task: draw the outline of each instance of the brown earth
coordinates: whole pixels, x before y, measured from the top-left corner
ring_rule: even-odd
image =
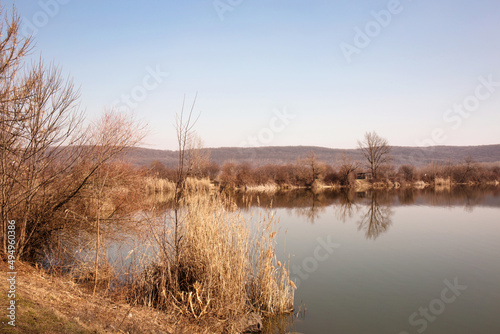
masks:
[[[175,319],[165,313],[149,308],[141,306],[132,306],[116,297],[112,298],[94,295],[71,280],[62,276],[52,276],[41,270],[16,261],[16,328],[8,324],[7,312],[6,308],[9,304],[8,292],[9,288],[7,263],[2,261],[0,265],[0,307],[1,333],[80,333],[84,334],[91,333],[190,333],[194,331],[176,324],[178,329],[174,331]]]

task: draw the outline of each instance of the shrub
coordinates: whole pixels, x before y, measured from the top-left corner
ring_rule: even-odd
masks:
[[[415,181],[416,175],[416,170],[414,166],[410,165],[403,165],[399,167],[398,174],[399,176],[401,181],[411,182]]]

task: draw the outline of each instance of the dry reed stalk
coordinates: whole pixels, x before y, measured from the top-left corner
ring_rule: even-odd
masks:
[[[166,179],[159,178],[153,177],[145,177],[144,180],[144,185],[148,193],[166,193],[173,192],[175,189],[175,183]]]
[[[251,292],[251,299],[254,306],[259,312],[272,315],[293,312],[294,289],[297,287],[290,279],[286,263],[284,264],[277,260],[275,247],[277,242],[275,229],[277,222],[275,217],[275,213],[268,213],[261,219],[261,225],[257,233],[252,254],[254,266],[254,273]]]
[[[205,178],[199,179],[191,177],[187,177],[189,178],[186,178],[186,183],[185,185],[187,190],[191,192],[197,192],[208,191],[212,189],[212,185],[209,178]]]
[[[154,233],[155,255],[154,260],[148,263],[141,275],[134,283],[134,298],[139,303],[166,310],[175,309],[177,313],[196,321],[207,321],[214,319],[227,330],[243,317],[250,312],[259,312],[269,315],[293,311],[293,284],[290,280],[286,266],[276,260],[275,250],[276,238],[274,214],[266,216],[258,227],[258,238],[252,238],[250,234],[250,219],[244,217],[231,200],[220,195],[201,193],[187,193],[181,206],[182,226],[179,261],[175,261],[169,253],[168,238],[162,237],[164,226],[159,226]],[[174,270],[178,272],[178,284],[171,284]]]
[[[274,183],[267,183],[269,184],[251,185],[246,187],[246,191],[250,192],[267,193],[275,193],[279,191],[280,190],[280,186]]]

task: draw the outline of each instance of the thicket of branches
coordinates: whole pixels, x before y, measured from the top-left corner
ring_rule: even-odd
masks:
[[[46,64],[41,60],[29,64],[27,57],[30,50],[31,39],[22,37],[19,30],[21,21],[15,13],[0,23],[0,216],[2,232],[0,236],[1,250],[7,253],[7,222],[15,219],[16,233],[16,250],[18,258],[31,259],[38,257],[54,233],[75,222],[75,217],[85,215],[74,210],[82,206],[82,200],[91,200],[88,190],[101,168],[124,150],[140,141],[142,130],[130,117],[107,110],[98,122],[85,125],[84,116],[78,105],[79,93],[70,80],[63,78],[60,68],[53,64]]]

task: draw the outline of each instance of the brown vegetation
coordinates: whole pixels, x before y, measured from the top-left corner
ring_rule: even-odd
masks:
[[[18,262],[17,269],[19,279],[16,286],[16,298],[19,306],[16,311],[16,327],[11,327],[6,333],[77,333],[81,334],[104,333],[181,333],[181,330],[174,331],[175,319],[169,314],[147,307],[138,305],[133,307],[118,296],[112,298],[108,295],[94,295],[80,285],[64,276],[49,274],[44,270]],[[5,263],[0,262],[0,290],[8,291],[7,271],[9,271]],[[196,329],[185,323],[182,333],[196,333]],[[1,294],[0,299],[3,306],[7,304],[7,294]],[[3,325],[9,321],[3,311],[0,317]]]
[[[138,143],[144,134],[143,127],[127,116],[107,110],[100,119],[85,126],[84,116],[78,105],[78,94],[71,82],[63,79],[57,67],[44,65],[42,61],[30,67],[25,61],[30,42],[19,35],[20,20],[15,14],[0,25],[0,150],[0,217],[1,221],[0,250],[2,261],[9,256],[11,262],[24,260],[53,274],[60,274],[96,295],[126,296],[131,308],[141,304],[168,312],[177,319],[196,322],[218,331],[238,332],[242,320],[250,311],[268,315],[291,312],[293,308],[293,282],[289,281],[286,265],[276,262],[271,224],[257,228],[258,238],[251,234],[248,222],[231,209],[230,201],[210,194],[211,184],[218,170],[191,131],[195,121],[192,117],[194,104],[188,114],[180,113],[177,118],[178,152],[178,166],[170,170],[157,163],[147,172],[120,162],[118,158],[127,149]],[[145,199],[147,191],[155,193],[172,192],[167,213],[159,229],[152,229],[155,245],[141,262],[132,262],[121,268],[110,262],[109,256],[111,237],[127,234],[132,230],[145,233],[141,223],[154,220],[150,216],[160,213]],[[8,241],[8,221],[15,221],[15,244]],[[243,183],[244,172],[238,176]]]
[[[24,62],[31,40],[22,38],[19,33],[19,19],[14,15],[12,19],[1,24],[0,55],[2,62],[0,69],[0,148],[0,217],[2,230],[0,243],[3,252],[7,254],[7,221],[16,220],[16,250],[18,258],[33,259],[40,257],[47,239],[51,238],[55,232],[75,222],[74,217],[82,213],[67,214],[82,206],[82,198],[93,200],[89,197],[82,196],[83,192],[96,183],[102,167],[127,148],[137,143],[142,137],[142,127],[126,116],[110,111],[106,112],[99,121],[84,128],[83,115],[78,106],[78,94],[71,81],[64,80],[59,69],[52,65],[47,67],[42,61],[30,67]]]
[[[203,175],[202,170],[195,167],[202,165],[209,166],[208,159],[200,157],[189,145],[193,135],[191,130],[194,124],[192,120],[193,105],[185,120],[183,112],[178,115],[177,130],[179,150],[179,161],[175,175],[174,197],[171,210],[158,222],[152,224],[153,247],[150,256],[143,261],[143,269],[138,271],[130,286],[130,301],[163,310],[173,310],[181,316],[199,324],[201,323],[217,332],[240,332],[240,320],[252,312],[274,315],[291,312],[293,308],[293,282],[290,282],[286,266],[277,263],[273,242],[272,217],[265,226],[256,228],[257,233],[261,233],[257,239],[251,235],[249,224],[239,213],[229,199],[207,191],[210,187],[200,187],[201,181],[195,181],[195,177]],[[246,183],[250,166],[242,165],[234,176],[233,182]],[[223,167],[223,173],[229,174],[232,166]],[[163,169],[155,162],[153,173]],[[200,163],[200,159],[207,163]]]
[[[444,179],[449,185],[458,184],[481,184],[494,183],[500,181],[500,166],[492,164],[477,163],[469,159],[457,164],[448,163],[440,164],[435,163],[418,168],[412,165],[406,164],[396,169],[393,164],[381,164],[377,169],[377,176],[366,180],[356,180],[358,173],[366,171],[361,168],[362,163],[343,155],[340,160],[333,166],[309,157],[303,158],[298,158],[295,164],[254,166],[249,163],[238,164],[233,162],[224,163],[219,173],[213,173],[210,178],[210,182],[214,185],[219,185],[223,188],[250,190],[276,191],[285,189],[308,188],[318,189],[314,185],[326,186],[337,188],[342,187],[353,188],[360,187],[362,182],[364,188],[374,186],[379,188],[431,186],[442,184]],[[149,175],[167,175],[167,173],[158,173],[157,170],[169,170],[159,162],[155,162],[146,172]],[[220,169],[212,161],[210,164],[214,171]],[[164,180],[173,181],[175,177],[166,176]],[[156,181],[159,185],[162,181],[160,177]]]
[[[177,259],[162,250],[165,244],[163,239],[164,221],[152,225],[155,248],[155,256],[144,263],[144,269],[133,280],[129,297],[132,302],[179,314],[194,323],[201,324],[215,332],[239,332],[239,319],[252,312],[270,315],[291,312],[293,308],[293,283],[290,282],[286,266],[276,259],[274,247],[274,221],[272,216],[266,218],[257,235],[251,234],[249,223],[235,208],[228,199],[220,196],[207,196],[203,194],[189,194],[184,197],[182,208],[177,214],[182,220],[180,233],[182,237],[179,243],[179,255]],[[173,224],[172,218],[166,218]],[[177,283],[173,282],[177,276]]]
[[[374,132],[367,132],[364,137],[364,141],[358,141],[358,145],[364,157],[367,162],[367,166],[375,180],[378,176],[378,173],[381,167],[390,163],[392,159],[391,160],[390,154],[391,148],[389,145],[387,140],[381,137]]]

